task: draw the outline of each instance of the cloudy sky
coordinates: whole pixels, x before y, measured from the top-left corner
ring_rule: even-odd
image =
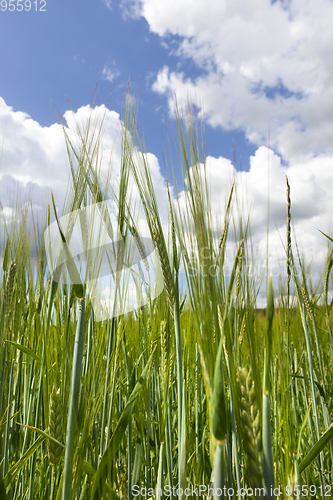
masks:
[[[34,209],[42,211],[53,189],[59,207],[64,199],[70,172],[62,129],[55,113],[60,115],[68,127],[74,129],[75,117],[82,123],[87,120],[96,87],[101,117],[106,111],[107,121],[104,138],[105,151],[113,153],[115,168],[119,154],[119,118],[123,113],[128,82],[137,100],[139,124],[142,128],[156,186],[162,190],[165,171],[164,150],[167,145],[167,130],[174,130],[174,101],[185,102],[188,97],[197,103],[200,115],[205,119],[206,154],[214,216],[218,217],[233,179],[238,187],[238,198],[251,215],[252,238],[259,260],[263,262],[266,254],[268,196],[270,205],[270,256],[273,275],[283,271],[284,257],[286,198],[285,174],[290,179],[293,222],[298,243],[308,262],[314,261],[312,274],[315,280],[324,266],[327,252],[327,242],[317,229],[332,234],[333,211],[333,0],[96,0],[92,2],[41,0],[20,2],[3,0],[0,12],[0,198],[3,216],[10,218],[17,186],[23,198],[30,195]],[[167,211],[160,207],[166,223]]]

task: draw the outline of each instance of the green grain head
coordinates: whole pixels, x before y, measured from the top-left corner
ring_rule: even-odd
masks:
[[[60,389],[57,391],[53,391],[50,396],[50,402],[49,425],[49,432],[50,436],[54,438],[58,441],[62,443],[63,441],[63,411],[62,398],[60,393]],[[49,439],[48,444],[48,451],[50,460],[53,465],[57,466],[60,460],[64,448],[58,445]]]
[[[254,381],[251,373],[248,368],[238,368],[237,375],[237,379],[240,398],[240,412],[242,427],[244,452],[245,451],[247,458],[247,464],[248,478],[250,486],[254,488],[262,488],[262,474],[260,462],[262,453],[262,442],[260,418],[259,408],[256,399],[256,395]]]
[[[212,402],[212,432],[216,439],[220,442],[224,442],[226,439],[228,428],[228,422],[227,409],[225,397],[223,377],[222,352],[223,347],[222,338],[221,340],[215,364],[214,383]]]

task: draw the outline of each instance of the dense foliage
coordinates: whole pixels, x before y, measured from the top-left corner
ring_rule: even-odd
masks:
[[[291,202],[288,181],[286,211],[286,283],[274,283],[268,279],[267,308],[263,311],[256,310],[256,298],[259,286],[247,272],[249,264],[249,223],[239,222],[236,253],[228,276],[225,272],[225,257],[234,186],[223,214],[224,225],[220,234],[213,231],[208,193],[200,170],[205,161],[198,143],[197,124],[190,114],[185,123],[179,115],[179,167],[183,174],[186,197],[182,207],[169,196],[169,235],[164,234],[148,163],[140,141],[138,150],[133,145],[134,121],[128,109],[124,127],[119,189],[114,195],[118,205],[118,223],[123,238],[130,232],[136,235],[135,218],[129,212],[128,193],[130,176],[134,177],[152,239],[157,250],[163,273],[164,289],[161,295],[135,311],[99,322],[95,318],[87,284],[58,284],[49,274],[41,232],[30,232],[24,209],[17,224],[1,225],[2,270],[0,336],[0,497],[14,500],[132,498],[143,488],[139,496],[166,498],[170,490],[176,498],[205,498],[208,486],[215,489],[216,499],[222,491],[231,498],[257,496],[274,497],[273,487],[284,496],[301,494],[323,499],[333,484],[332,407],[333,354],[332,317],[328,296],[332,256],[329,251],[322,295],[313,293],[302,262],[296,259],[301,273],[297,273],[291,233]],[[70,212],[107,198],[111,188],[110,179],[102,179],[98,170],[97,140],[100,128],[80,133],[81,142],[74,145],[66,135],[72,175],[72,191],[65,211]],[[187,297],[180,291],[180,275],[186,277]],[[49,224],[51,210],[56,215],[55,203],[51,203],[44,225]]]

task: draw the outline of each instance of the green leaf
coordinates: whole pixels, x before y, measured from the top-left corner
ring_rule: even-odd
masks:
[[[333,239],[322,231],[320,230],[319,230],[322,234],[332,242],[333,242]]]
[[[17,422],[15,423],[22,426],[23,426],[38,433],[56,444],[57,445],[62,447],[65,448],[65,445],[60,442],[54,438],[44,431],[40,429],[36,428],[32,426],[27,425]]]
[[[6,272],[7,272],[8,268],[8,260],[9,242],[9,236],[7,235],[6,245],[5,248],[3,262],[3,271]]]
[[[327,403],[327,398],[326,400],[324,389],[322,385],[316,380],[314,380],[314,382],[317,387],[322,398],[324,399],[325,403]],[[310,377],[303,376],[299,375],[292,375],[293,378],[297,378],[306,380],[310,380]],[[332,397],[329,391],[326,388],[326,391],[330,397]]]
[[[59,221],[57,214],[56,209],[53,193],[51,192],[53,206],[56,220],[62,241],[64,245],[64,249],[67,257],[66,264],[71,280],[73,284],[73,290],[77,298],[81,299],[84,298],[84,290],[83,285],[81,281],[80,275],[78,271],[64,235],[61,229]]]
[[[3,500],[7,500],[8,497],[6,493],[6,489],[3,478],[1,476],[0,479],[0,498]]]
[[[302,473],[307,466],[316,458],[323,449],[328,442],[329,441],[333,438],[333,423],[332,423],[317,443],[313,446],[309,452],[299,465],[299,473]]]
[[[220,442],[225,441],[227,434],[228,426],[227,411],[225,399],[222,361],[223,339],[221,338],[218,352],[215,365],[214,382],[212,402],[212,431],[216,439]]]
[[[39,362],[43,361],[42,360],[42,358],[31,350],[31,349],[18,343],[12,341],[6,340],[4,341],[7,342],[17,349],[21,351],[25,354],[29,356]]]
[[[82,464],[82,468],[84,472],[88,475],[93,477],[94,476],[96,472],[92,465],[89,463],[85,461],[83,461]]]
[[[297,459],[299,459],[300,447],[302,435],[304,430],[307,423],[311,408],[312,404],[312,402],[311,400],[307,411],[302,423],[301,428],[299,434],[298,444],[297,449]]]
[[[10,469],[6,475],[4,479],[4,484],[6,488],[12,482],[14,478],[35,452],[46,438],[45,436],[40,436],[33,444],[24,454]]]
[[[155,351],[154,349],[144,369],[133,390],[121,415],[107,447],[103,455],[95,476],[92,489],[91,500],[99,500],[101,497],[101,490],[105,488],[105,478],[103,482],[103,478],[106,476],[107,470],[110,466],[110,463],[114,458],[118,450],[128,425],[129,420],[130,420],[134,404],[150,366]]]
[[[110,499],[111,500],[119,500],[119,498],[113,489],[106,483],[106,488],[108,496],[106,498]]]
[[[182,313],[185,303],[187,295],[186,293],[184,297],[184,298],[180,306],[179,310],[180,314]]]

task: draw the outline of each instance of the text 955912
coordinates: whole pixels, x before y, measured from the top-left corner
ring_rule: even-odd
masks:
[[[0,7],[1,11],[8,11],[12,12],[16,11],[20,12],[21,11],[33,11],[46,12],[46,0],[0,0]]]

